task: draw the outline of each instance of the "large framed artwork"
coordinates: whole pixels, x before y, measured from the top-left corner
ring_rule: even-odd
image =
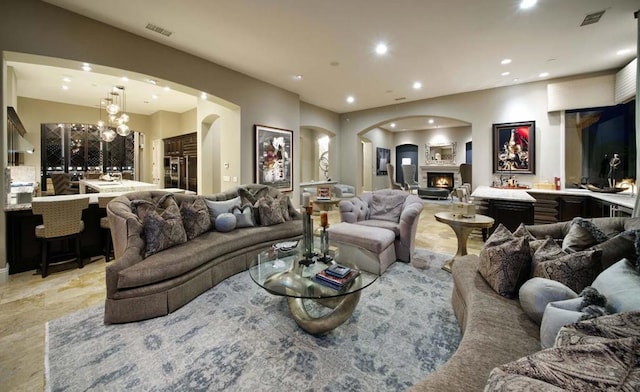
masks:
[[[293,131],[289,130],[260,125],[255,125],[256,143],[256,183],[261,184],[268,185],[283,191],[293,191],[293,177],[292,166],[293,158],[292,154],[293,150]]]
[[[387,163],[390,163],[390,149],[378,147],[376,149],[376,175],[387,175]]]
[[[528,174],[535,174],[535,121],[493,124],[493,173]]]

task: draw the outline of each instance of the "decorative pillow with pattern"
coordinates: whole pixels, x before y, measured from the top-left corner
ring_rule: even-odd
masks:
[[[205,232],[209,231],[212,227],[211,217],[207,206],[203,198],[197,198],[192,201],[194,202],[183,201],[180,206],[180,211],[183,219],[183,223],[188,241],[200,235]]]
[[[478,271],[492,288],[499,294],[508,298],[512,298],[517,294],[522,270],[526,268],[530,263],[530,257],[529,244],[525,237],[520,238],[516,238],[498,245],[483,248],[480,253]]]
[[[254,206],[258,211],[260,216],[260,226],[268,226],[286,222],[281,210],[280,206],[280,202],[278,200],[271,197],[267,195],[259,199]]]
[[[276,198],[276,199],[279,203],[283,216],[286,221],[291,220],[291,218],[289,210],[289,200],[290,200],[288,196],[281,194],[279,194]]]
[[[132,201],[132,207],[134,211],[142,221],[143,228],[146,245],[144,257],[147,257],[160,251],[187,241],[187,235],[183,225],[180,209],[172,195],[170,193],[169,197],[164,197],[159,200],[157,205],[151,201],[142,200]]]
[[[562,243],[562,249],[566,252],[575,252],[586,249],[590,247],[605,241],[608,239],[605,233],[603,232],[590,221],[584,219],[579,217],[573,219],[568,232],[565,236]]]
[[[246,204],[241,207],[234,206],[232,210],[233,215],[236,217],[236,228],[251,227],[255,227],[256,225],[254,221],[253,208],[250,204]]]
[[[513,232],[513,236],[516,237],[525,237],[530,242],[536,240],[536,236],[535,238],[526,228],[524,224],[525,223],[520,223],[520,224],[517,229]]]
[[[396,223],[398,222],[403,208],[406,197],[406,195],[401,193],[382,195],[374,192],[371,201],[369,219],[390,221]]]
[[[533,272],[533,276],[554,280],[562,283],[576,292],[581,292],[585,287],[590,285],[598,275],[601,270],[601,259],[602,251],[598,250],[587,250],[584,251],[566,254],[555,258],[535,263]]]
[[[483,248],[487,248],[502,244],[509,241],[513,240],[515,238],[513,234],[501,223],[500,223],[487,240],[483,246]]]

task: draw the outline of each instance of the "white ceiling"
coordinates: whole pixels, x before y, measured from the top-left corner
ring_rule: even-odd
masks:
[[[533,9],[519,10],[519,0],[325,0],[321,1],[279,0],[109,0],[45,0],[50,3],[231,68],[299,94],[301,100],[341,113],[427,98],[597,71],[621,68],[636,56],[637,22],[632,14],[640,7],[638,0],[540,0]],[[599,23],[580,27],[585,15],[606,10]],[[144,28],[149,22],[174,32],[169,38]],[[389,48],[387,55],[380,57],[373,52],[378,41],[386,42]],[[423,82],[420,91],[412,88],[413,81]],[[505,57],[513,60],[508,66],[499,64]],[[356,98],[351,105],[344,101],[349,94]],[[626,54],[616,55],[619,50],[630,50]],[[548,76],[540,78],[541,72],[549,72]],[[303,75],[302,80],[294,79],[297,74]]]

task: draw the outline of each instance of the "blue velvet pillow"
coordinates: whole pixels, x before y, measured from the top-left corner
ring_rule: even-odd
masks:
[[[231,213],[220,213],[215,220],[215,229],[220,232],[229,232],[235,229],[237,224],[236,217]]]
[[[204,200],[207,206],[211,215],[213,221],[222,213],[228,213],[232,211],[233,207],[237,206],[240,207],[241,205],[241,199],[239,195],[238,197],[228,200],[220,201]]]

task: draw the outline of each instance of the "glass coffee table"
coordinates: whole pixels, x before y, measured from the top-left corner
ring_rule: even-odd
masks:
[[[275,248],[259,253],[248,270],[253,281],[271,294],[286,297],[293,318],[302,329],[312,334],[323,334],[336,328],[350,318],[359,301],[362,290],[372,284],[379,277],[379,267],[376,254],[365,249],[353,245],[341,243],[331,243],[329,253],[333,259],[325,263],[320,255],[312,257],[310,265],[303,255],[303,246],[301,240],[297,247],[288,251],[282,251]],[[359,272],[357,277],[340,289],[332,288],[318,282],[315,277],[317,273],[336,263],[349,267]]]

